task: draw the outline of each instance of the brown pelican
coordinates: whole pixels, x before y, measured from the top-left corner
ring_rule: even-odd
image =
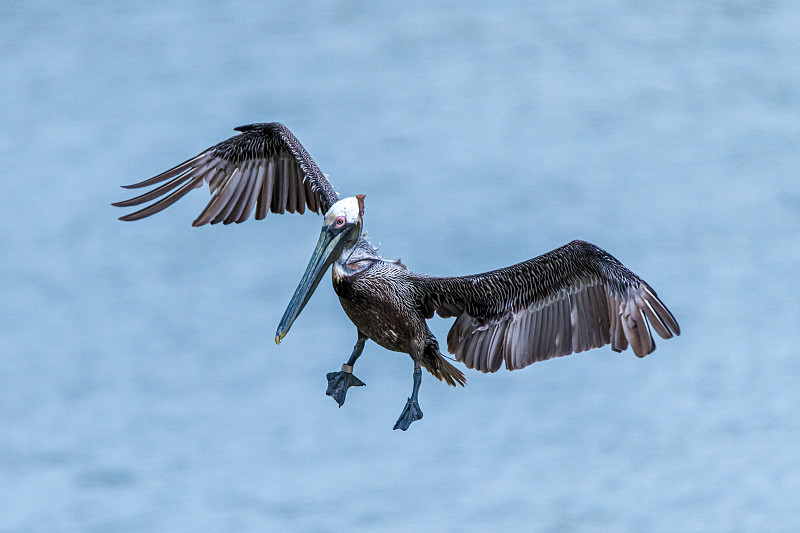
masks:
[[[437,312],[442,318],[456,317],[447,337],[447,350],[468,368],[494,373],[504,364],[509,371],[526,367],[532,363],[608,345],[617,353],[630,346],[639,358],[656,349],[649,325],[665,340],[680,333],[677,321],[648,284],[605,251],[590,243],[577,240],[528,261],[482,274],[454,277],[435,277],[412,273],[401,262],[384,260],[362,235],[365,195],[340,199],[328,180],[293,134],[281,123],[259,123],[234,128],[241,133],[156,176],[125,188],[161,185],[141,195],[112,205],[127,207],[155,201],[145,208],[119,218],[125,221],[139,220],[165,209],[192,190],[207,182],[212,198],[192,225],[242,223],[255,211],[255,219],[264,219],[268,213],[324,213],[323,225],[317,246],[276,331],[275,341],[280,344],[331,264],[333,285],[344,310],[357,329],[357,340],[351,355],[340,371],[328,373],[327,393],[342,407],[349,387],[365,385],[352,372],[368,338],[386,349],[409,354],[414,364],[412,393],[393,429],[406,430],[412,422],[423,418],[418,399],[422,368],[449,385],[466,385],[465,376],[440,353],[439,344],[425,322]]]

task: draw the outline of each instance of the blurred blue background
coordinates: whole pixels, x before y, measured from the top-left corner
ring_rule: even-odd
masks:
[[[0,531],[303,531],[791,531],[800,526],[800,384],[798,277],[800,262],[800,4],[791,0],[658,3],[614,0],[598,2],[192,2],[9,2],[0,7],[0,159],[3,168],[0,246]],[[490,376],[468,371],[468,388],[454,390],[425,375],[419,399],[426,417],[404,434],[391,429],[412,387],[410,358],[368,343],[357,374],[368,386],[352,390],[342,410],[325,394],[325,372],[339,369],[357,337],[326,280],[279,348],[273,333],[318,237],[320,217],[279,215],[230,227],[190,227],[208,196],[199,190],[159,215],[136,224],[115,221],[126,212],[108,205],[128,196],[119,186],[149,177],[230,136],[235,125],[275,120],[287,123],[343,195],[366,194],[366,229],[385,257],[400,258],[415,271],[445,276],[480,272],[525,260],[578,237],[600,244],[653,285],[680,321],[683,333],[643,360],[603,349]],[[435,319],[431,327],[443,343],[451,321]]]

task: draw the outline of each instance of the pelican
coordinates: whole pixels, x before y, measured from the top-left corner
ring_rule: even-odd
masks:
[[[650,286],[606,251],[588,242],[576,240],[544,254],[515,265],[480,274],[454,277],[436,277],[413,273],[400,262],[383,259],[362,234],[365,205],[364,194],[340,199],[329,181],[294,135],[282,123],[255,123],[235,128],[240,133],[156,176],[124,188],[134,189],[161,184],[134,198],[112,204],[122,208],[152,203],[119,219],[127,222],[142,219],[167,208],[192,190],[208,184],[211,200],[191,225],[242,223],[254,213],[258,221],[269,214],[318,212],[324,215],[320,237],[307,267],[277,327],[275,342],[281,343],[331,264],[333,287],[347,316],[357,328],[357,339],[351,355],[338,372],[327,373],[327,393],[342,407],[348,388],[365,384],[352,373],[368,339],[391,351],[407,353],[413,361],[413,385],[411,394],[393,429],[405,430],[424,415],[417,401],[423,369],[450,386],[466,385],[465,375],[444,357],[426,321],[436,313],[445,318],[456,317],[447,337],[447,350],[468,368],[491,374],[504,366],[509,370],[521,369],[533,363],[609,345],[618,353],[630,346],[637,357],[643,357],[656,349],[650,326],[665,340],[681,333],[677,321]]]

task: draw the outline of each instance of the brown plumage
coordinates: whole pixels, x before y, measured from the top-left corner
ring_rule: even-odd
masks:
[[[341,372],[328,373],[328,393],[342,406],[348,387],[364,384],[351,373],[367,338],[388,349],[409,354],[415,364],[413,393],[394,429],[404,429],[423,416],[417,401],[422,367],[451,386],[466,384],[465,375],[444,357],[426,322],[436,313],[445,318],[456,317],[447,337],[447,349],[467,367],[494,373],[504,364],[511,371],[537,362],[610,344],[614,351],[624,351],[629,345],[639,358],[656,349],[650,326],[665,340],[681,333],[677,321],[648,284],[602,249],[590,243],[577,240],[522,263],[481,274],[456,277],[434,277],[415,274],[399,262],[383,260],[362,236],[364,195],[340,200],[326,177],[290,131],[279,123],[268,123],[235,128],[242,133],[220,143],[165,172],[128,188],[160,185],[147,193],[113,205],[124,207],[153,203],[120,219],[137,220],[163,210],[189,192],[207,182],[212,198],[192,225],[241,223],[254,213],[261,220],[269,213],[316,212],[326,214],[319,243],[277,330],[276,343],[283,338],[332,263],[334,287],[343,308],[358,330],[358,341]]]

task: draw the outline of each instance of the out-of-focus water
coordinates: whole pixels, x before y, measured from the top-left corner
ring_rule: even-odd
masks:
[[[778,0],[757,2],[314,2],[300,7],[282,2],[16,2],[0,7],[0,160],[3,172],[0,218],[0,531],[696,531],[793,531],[800,525],[800,383],[798,277],[800,262],[800,3]],[[207,197],[200,190],[153,219],[126,225],[109,203],[127,197],[117,186],[147,178],[231,135],[233,126],[272,119],[287,123],[344,195],[366,193],[366,227],[386,257],[399,257],[415,271],[442,275],[480,272],[526,259],[579,237],[603,246],[652,284],[679,319],[684,333],[643,360],[604,349],[490,376],[468,371],[468,388],[455,390],[424,376],[420,399],[425,418],[403,433],[390,430],[411,389],[409,357],[368,344],[356,372],[369,386],[351,391],[342,410],[325,393],[325,373],[340,368],[356,336],[326,281],[279,348],[271,338],[316,241],[320,218],[287,216],[227,227],[190,228]],[[442,341],[450,322],[437,319],[431,326]]]

